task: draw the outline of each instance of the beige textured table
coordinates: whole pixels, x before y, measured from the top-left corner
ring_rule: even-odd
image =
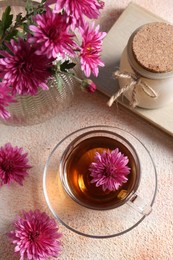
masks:
[[[0,145],[10,142],[14,145],[23,146],[29,153],[30,162],[34,167],[30,172],[30,176],[26,179],[23,188],[13,184],[11,188],[6,186],[0,187],[0,260],[9,260],[18,259],[13,256],[13,252],[7,241],[5,233],[10,229],[11,222],[22,209],[28,210],[37,208],[46,212],[51,215],[44,198],[42,186],[42,178],[45,162],[52,148],[64,137],[71,132],[79,128],[92,125],[110,125],[117,126],[132,133],[143,142],[148,149],[155,163],[158,175],[158,191],[152,214],[147,217],[142,223],[130,232],[118,237],[100,240],[95,240],[80,236],[70,231],[60,224],[60,230],[64,235],[62,239],[63,245],[63,250],[59,259],[64,260],[160,260],[173,260],[173,203],[172,199],[173,191],[173,145],[172,138],[160,130],[151,125],[136,115],[122,107],[114,105],[110,108],[106,107],[107,97],[98,92],[93,95],[85,94],[78,90],[77,96],[69,107],[54,118],[42,124],[28,127],[13,127],[0,125]],[[106,5],[101,17],[100,22],[104,30],[108,30],[129,2],[120,0],[106,0]],[[168,20],[173,23],[172,7],[173,9],[173,0],[166,0],[154,1],[144,0],[140,0],[135,2]]]

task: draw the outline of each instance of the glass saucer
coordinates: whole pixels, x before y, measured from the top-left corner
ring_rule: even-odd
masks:
[[[155,199],[157,187],[157,176],[155,167],[151,156],[147,148],[143,145],[141,141],[131,134],[119,128],[108,126],[91,126],[76,131],[70,134],[60,141],[53,149],[48,158],[44,169],[43,180],[43,188],[46,201],[50,210],[56,219],[61,222],[64,226],[80,235],[95,238],[107,238],[121,235],[133,229],[145,219],[146,215],[142,214],[127,203],[121,204],[120,206],[104,210],[91,208],[79,203],[74,199],[72,198],[64,187],[61,174],[62,160],[64,153],[73,148],[76,141],[86,136],[102,136],[109,135],[117,140],[123,140],[129,144],[135,151],[140,164],[140,181],[137,190],[135,194],[139,195],[146,204],[152,207]]]

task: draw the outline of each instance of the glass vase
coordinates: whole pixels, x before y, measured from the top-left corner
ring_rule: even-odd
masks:
[[[60,75],[62,83],[60,87],[53,79],[49,81],[49,90],[42,90],[40,87],[36,96],[30,96],[24,95],[26,96],[18,95],[17,98],[17,102],[11,104],[7,108],[11,115],[9,119],[0,119],[0,122],[7,125],[20,126],[24,126],[36,124],[41,123],[57,115],[61,111],[67,107],[72,101],[74,94],[75,80],[70,76],[64,75]]]

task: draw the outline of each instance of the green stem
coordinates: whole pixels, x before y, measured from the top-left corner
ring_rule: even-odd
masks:
[[[82,83],[83,80],[79,78],[75,75],[73,75],[75,74],[70,72],[56,71],[57,74],[64,75],[68,75],[69,76],[70,75],[71,76],[80,83]]]

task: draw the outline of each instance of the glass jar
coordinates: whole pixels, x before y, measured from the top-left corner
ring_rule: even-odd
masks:
[[[137,29],[131,36],[122,54],[120,62],[120,72],[118,76],[120,87],[125,97],[129,100],[132,105],[136,105],[143,108],[154,109],[162,107],[167,105],[173,101],[173,26],[169,24],[161,22],[147,24]]]

